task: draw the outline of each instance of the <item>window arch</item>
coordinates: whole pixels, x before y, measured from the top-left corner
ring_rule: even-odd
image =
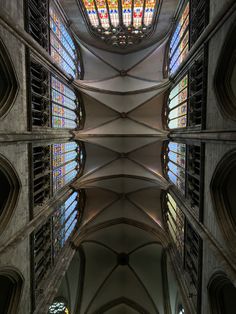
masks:
[[[23,280],[20,274],[17,272],[13,270],[7,268],[5,269],[0,269],[0,289],[1,295],[0,302],[0,306],[2,313],[11,314],[15,314],[18,312],[18,308],[23,284]]]
[[[41,205],[65,186],[69,184],[78,176],[82,175],[85,162],[85,149],[82,142],[69,141],[71,142],[59,143],[43,146],[37,146],[33,147],[32,155],[33,169],[32,175],[33,181],[33,202],[34,206]]]
[[[211,183],[211,192],[216,215],[217,219],[229,246],[233,251],[236,254],[235,246],[236,242],[235,238],[236,234],[236,202],[235,193],[236,185],[235,181],[236,171],[236,151],[234,150],[227,153],[221,160],[217,166],[213,175]]]
[[[189,1],[184,1],[184,3],[170,39],[169,48],[169,72],[172,76],[178,69],[185,59],[188,52],[193,45],[206,27],[208,23],[209,7],[209,1],[203,0],[187,0]]]
[[[181,195],[181,197],[184,197],[189,204],[193,212],[198,219],[202,220],[203,203],[202,199],[203,191],[203,179],[204,175],[203,171],[204,159],[204,144],[198,145],[188,145],[183,143],[168,141],[163,144],[163,164],[164,174],[168,180],[172,183]]]
[[[231,28],[223,46],[216,71],[215,76],[215,91],[219,101],[219,108],[225,117],[236,121],[236,44],[234,38],[235,38],[236,24],[234,24]]]
[[[16,98],[18,92],[19,86],[15,71],[13,67],[13,64],[10,58],[6,48],[1,39],[0,40],[0,118],[3,118],[8,112],[14,103],[14,101]]]
[[[183,205],[180,200],[177,196],[177,194],[170,190],[167,192],[163,192],[162,197],[162,207],[165,227],[170,235],[173,245],[175,251],[175,256],[176,260],[183,271],[183,278],[188,288],[188,292],[192,299],[193,304],[197,310],[200,306],[201,277],[202,261],[202,241],[199,235],[194,229],[191,224],[188,220],[183,211]],[[176,307],[176,312],[179,313],[180,308]]]
[[[29,0],[26,14],[27,22],[26,29],[39,44],[48,51],[57,64],[74,79],[82,79],[83,75],[83,66],[79,46],[69,29],[68,24],[61,12],[56,2],[52,0]]]
[[[30,69],[31,89],[29,93],[31,105],[32,127],[45,127],[69,129],[82,129],[84,125],[85,113],[81,94],[62,79],[47,69],[35,60],[33,56],[31,55]]]
[[[234,285],[233,284],[224,273],[218,273],[214,274],[210,281],[208,286],[208,290],[210,299],[211,313],[214,314],[234,314],[236,306],[236,289]]]
[[[108,44],[118,47],[124,48],[131,45],[136,44],[145,38],[150,36],[155,29],[157,22],[158,15],[160,10],[162,0],[124,0],[120,1],[116,0],[98,0],[92,1],[86,0],[82,0],[81,9],[91,34],[102,40]]]
[[[71,238],[79,228],[82,217],[86,199],[84,190],[80,190],[76,191],[74,190],[69,192],[65,200],[55,208],[54,212],[50,215],[44,223],[35,230],[32,236],[33,240],[32,242],[34,255],[33,259],[34,261],[34,290],[35,294],[34,296],[36,305],[40,299],[40,290],[43,284],[44,280],[60,258],[63,249],[69,242]]]
[[[12,165],[1,155],[0,156],[0,188],[1,192],[0,205],[0,228],[1,232],[4,230],[11,218],[13,214],[18,200],[20,188],[20,184],[19,179]]]
[[[163,124],[166,129],[170,130],[191,128],[192,129],[200,129],[205,127],[205,111],[207,76],[207,68],[206,51],[202,50],[196,58],[188,64],[188,70],[178,75],[166,98],[167,100],[163,107],[164,113],[163,118],[164,116]]]

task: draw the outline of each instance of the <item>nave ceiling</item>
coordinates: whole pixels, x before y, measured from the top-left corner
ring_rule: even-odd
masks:
[[[164,249],[168,246],[169,240],[164,228],[161,204],[161,193],[169,187],[168,181],[164,178],[161,159],[163,141],[169,138],[162,125],[162,110],[165,94],[169,86],[169,80],[163,76],[167,40],[166,37],[171,25],[170,21],[175,9],[176,1],[163,1],[163,9],[168,11],[159,19],[157,33],[149,44],[161,38],[158,43],[144,49],[144,43],[138,46],[139,51],[124,55],[98,49],[101,45],[97,42],[90,46],[91,41],[89,35],[82,26],[77,34],[87,43],[81,43],[81,49],[85,71],[84,80],[76,82],[82,93],[86,114],[84,130],[74,131],[74,138],[84,142],[86,153],[86,162],[83,174],[73,187],[85,189],[87,198],[80,229],[74,244],[83,253],[84,269],[83,285],[76,308],[76,313],[131,313],[165,313],[165,298],[163,289],[166,278],[164,256]],[[77,32],[81,18],[73,7],[73,1],[60,1],[72,23],[72,29]],[[172,288],[176,290],[174,281],[172,277]]]
[[[162,123],[162,114],[166,93],[170,85],[169,79],[164,75],[166,71],[165,67],[166,49],[176,10],[177,0],[164,0],[153,36],[137,45],[125,50],[111,48],[91,37],[83,21],[75,1],[58,1],[68,19],[72,32],[79,43],[84,71],[83,79],[73,81],[73,87],[78,87],[82,97],[86,114],[83,129],[70,132],[72,139],[83,142],[86,154],[83,173],[71,186],[76,190],[85,189],[86,200],[77,236],[73,235],[74,257],[66,274],[61,273],[58,282],[62,278],[61,295],[69,302],[71,313],[96,314],[108,313],[131,314],[137,313],[148,314],[165,314],[167,305],[167,293],[173,294],[172,300],[178,296],[177,287],[173,274],[169,268],[165,251],[169,246],[169,237],[165,230],[162,209],[162,192],[169,188],[169,183],[164,176],[162,166],[162,142],[168,139],[168,132],[164,130]],[[52,76],[44,63],[48,78]],[[43,291],[36,291],[38,300]],[[62,263],[66,266],[66,259],[62,258]],[[167,290],[169,281],[172,289]],[[40,312],[40,302],[36,310]]]

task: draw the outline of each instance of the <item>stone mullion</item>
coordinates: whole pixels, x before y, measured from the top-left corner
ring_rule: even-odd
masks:
[[[71,245],[69,242],[62,250],[60,254],[58,255],[57,262],[54,267],[45,280],[40,291],[40,301],[37,306],[33,313],[36,314],[44,314],[48,312],[48,308],[53,301],[54,298],[60,286],[60,284],[65,274],[68,269],[76,251]]]
[[[22,27],[13,21],[7,12],[1,10],[0,15],[0,25],[2,26],[12,34],[22,43],[32,51],[42,65],[43,65],[48,69],[63,78],[67,83],[71,84],[74,88],[78,88],[78,87],[75,83],[73,78],[56,63],[46,50],[41,47],[32,37],[32,36],[25,31]]]
[[[178,205],[182,205],[180,207],[188,221],[197,232],[203,242],[203,246],[205,242],[206,243],[210,245],[208,246],[211,247],[220,264],[225,266],[225,269],[231,278],[234,278],[236,281],[236,263],[232,259],[228,253],[220,244],[208,230],[204,225],[203,223],[199,222],[198,217],[194,214],[188,201],[182,196],[178,193],[176,191],[174,188],[171,188],[172,192],[172,194],[176,200]]]
[[[185,278],[183,274],[183,267],[178,263],[179,259],[177,255],[176,257],[176,252],[173,246],[170,245],[165,251],[170,260],[172,269],[175,275],[181,295],[186,313],[197,314],[195,307],[192,301],[189,297],[188,289],[187,285],[185,281]]]
[[[46,203],[42,206],[34,207],[39,209],[38,210],[38,214],[37,214],[23,227],[9,239],[4,244],[0,245],[0,255],[5,254],[7,250],[15,249],[19,243],[29,236],[35,230],[42,224],[43,224],[50,215],[64,202],[65,202],[70,195],[73,190],[67,186],[64,188],[53,197]]]

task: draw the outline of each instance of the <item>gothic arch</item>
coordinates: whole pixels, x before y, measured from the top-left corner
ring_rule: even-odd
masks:
[[[236,121],[236,87],[233,87],[233,79],[236,84],[236,45],[235,41],[236,23],[234,23],[231,27],[227,37],[223,46],[221,52],[215,74],[215,80],[214,84],[216,94],[218,99],[218,106],[221,112],[224,117]]]
[[[132,309],[136,310],[138,313],[147,314],[149,313],[140,305],[133,301],[124,297],[120,297],[122,298],[118,298],[104,305],[99,309],[92,314],[95,314],[104,313],[104,312],[109,310],[113,308],[118,305],[123,304],[127,305],[128,306]]]
[[[209,282],[208,286],[208,290],[210,302],[211,313],[214,314],[233,314],[235,310],[236,302],[236,289],[235,287],[228,277],[222,272],[216,272],[212,277]]]
[[[22,291],[23,283],[23,277],[17,270],[10,268],[7,267],[5,268],[0,269],[0,286],[1,294],[0,307],[2,312],[3,310],[3,313],[10,314],[16,314],[18,311],[18,307],[20,300]]]
[[[225,237],[232,251],[236,254],[235,243],[236,245],[235,235],[236,237],[236,199],[234,191],[236,187],[235,177],[236,173],[236,150],[232,150],[225,155],[221,160],[217,166],[213,175],[210,187],[215,211],[218,221],[219,225],[222,230]]]
[[[13,65],[6,47],[0,38],[0,118],[1,118],[5,117],[13,105],[16,98],[18,92],[19,86],[15,71]]]
[[[7,225],[10,220],[12,216],[17,203],[20,189],[20,184],[19,179],[12,165],[1,155],[0,156],[0,190],[4,192],[0,195],[2,195],[0,199],[0,227],[1,233]]]

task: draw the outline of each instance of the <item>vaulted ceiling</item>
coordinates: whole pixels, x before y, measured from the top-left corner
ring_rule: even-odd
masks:
[[[163,76],[164,63],[167,41],[166,37],[170,29],[177,1],[163,1],[156,37],[147,44],[157,42],[145,49],[143,44],[137,47],[138,51],[123,55],[99,49],[100,43],[92,43],[76,5],[76,1],[60,1],[72,23],[72,28],[85,42],[81,43],[81,48],[85,72],[84,81],[76,81],[82,93],[86,114],[86,122],[83,130],[74,132],[75,139],[84,141],[86,151],[86,163],[84,172],[74,187],[86,189],[87,198],[81,227],[74,245],[83,250],[85,258],[85,270],[82,289],[76,313],[90,314],[113,313],[130,313],[164,314],[166,306],[165,293],[163,289],[165,282],[163,251],[170,241],[164,229],[161,204],[161,193],[170,185],[163,175],[161,158],[163,141],[169,138],[162,125],[162,110],[165,94],[169,86],[169,80]]]

